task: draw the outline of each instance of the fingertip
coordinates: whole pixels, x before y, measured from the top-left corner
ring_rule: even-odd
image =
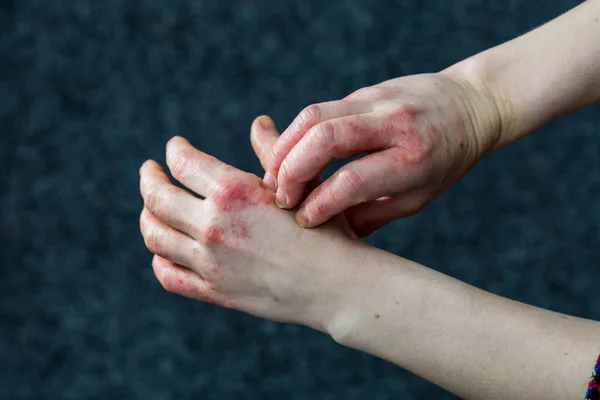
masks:
[[[149,159],[145,161],[144,161],[141,166],[139,170],[139,171],[140,177],[145,169],[146,170],[154,169],[158,166],[159,167],[160,166],[155,160]]]
[[[264,176],[263,181],[264,187],[270,191],[275,192],[277,191],[277,184],[275,179],[272,174],[268,171],[267,171]]]
[[[309,223],[308,219],[306,215],[305,209],[302,208],[296,212],[295,217],[296,221],[301,227],[306,228],[308,227]]]
[[[259,126],[265,130],[271,131],[276,130],[276,127],[274,122],[272,118],[267,115],[260,115],[256,120]]]
[[[151,263],[153,270],[154,273],[158,280],[162,283],[162,279],[164,278],[165,273],[165,269],[168,268],[168,260],[165,259],[157,255],[154,255]]]
[[[314,228],[323,224],[331,218],[322,212],[315,211],[315,209],[311,202],[307,202],[305,201],[300,207],[296,213],[296,220],[301,227],[308,228]],[[317,210],[321,211],[320,210],[317,206]]]
[[[190,144],[190,142],[185,138],[181,136],[177,135],[176,135],[167,141],[166,147],[167,149],[175,145]]]

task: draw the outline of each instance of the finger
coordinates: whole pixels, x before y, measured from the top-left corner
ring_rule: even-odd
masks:
[[[217,182],[226,175],[239,172],[238,170],[212,156],[200,151],[194,147],[184,138],[177,136],[168,141],[166,151],[166,158],[167,164],[172,175],[185,186],[201,196],[208,197],[212,194]]]
[[[256,118],[252,124],[250,137],[252,146],[264,170],[267,171],[271,162],[270,158],[273,147],[280,136],[274,122],[270,117],[263,115]]]
[[[145,207],[140,216],[140,229],[147,248],[153,253],[167,259],[192,269],[193,265],[195,249],[199,248],[197,242],[189,236],[163,223],[159,220]]]
[[[202,301],[213,303],[215,302],[211,294],[210,288],[207,282],[202,279],[198,274],[184,267],[157,255],[155,255],[152,261],[152,265],[155,275],[165,290],[177,294]]]
[[[307,107],[300,113],[283,133],[273,148],[272,153],[272,163],[268,171],[276,178],[278,173],[281,164],[291,150],[308,131],[315,125],[327,120],[344,116],[369,112],[371,108],[368,103],[348,100],[338,100],[311,105]]]
[[[378,120],[363,114],[364,115],[353,115],[329,120],[314,126],[298,143],[290,152],[281,165],[278,178],[277,202],[287,208],[292,208],[298,205],[306,183],[316,176],[334,159],[346,159],[364,152],[384,149],[390,146],[391,136],[381,133]]]
[[[200,211],[203,204],[203,200],[197,199],[191,194],[180,188],[173,185],[160,165],[154,161],[149,160],[142,165],[140,172],[140,191],[146,208],[159,220],[163,223],[176,229],[192,237],[197,238],[199,233],[196,227],[201,219]]]
[[[345,214],[352,229],[359,237],[363,237],[367,236],[388,223],[400,218],[407,217],[414,214],[419,211],[424,203],[423,194],[417,191],[413,191],[407,193],[397,194],[390,196],[384,196],[368,202],[351,207],[346,210]]]
[[[350,207],[384,196],[389,193],[405,192],[415,187],[419,186],[428,170],[413,160],[411,154],[400,148],[394,148],[371,154],[351,162],[341,168],[312,192],[303,203],[295,216],[300,226],[313,227],[323,223],[333,216],[342,212]]]

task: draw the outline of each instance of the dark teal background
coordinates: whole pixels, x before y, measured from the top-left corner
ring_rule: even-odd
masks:
[[[237,167],[263,175],[249,143],[249,124],[258,114],[270,113],[282,130],[305,105],[341,98],[355,89],[401,75],[437,71],[465,57],[526,32],[575,5],[576,1],[420,1],[384,1],[0,0],[0,399],[420,399],[455,398],[433,385],[386,362],[337,345],[326,336],[303,327],[274,323],[165,293],[152,274],[149,254],[139,234],[138,218],[142,203],[138,193],[138,168],[147,157],[164,161],[164,143],[173,135],[185,135],[197,147]],[[392,223],[368,239],[373,244],[500,295],[550,309],[600,320],[598,251],[600,211],[600,107],[594,106],[548,125],[522,141],[488,156],[464,179],[415,217]]]

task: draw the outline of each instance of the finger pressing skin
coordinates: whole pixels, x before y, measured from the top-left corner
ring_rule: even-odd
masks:
[[[196,198],[191,194],[180,188],[173,185],[160,165],[153,160],[149,160],[143,164],[140,170],[140,191],[146,208],[160,221],[192,237],[197,238],[199,233],[197,228],[201,215],[199,215],[202,205],[202,200]]]
[[[415,214],[421,208],[424,203],[424,197],[422,193],[418,191],[411,191],[411,192],[392,195],[378,198],[365,203],[354,206],[346,210],[345,214],[352,229],[360,237],[364,237],[369,235],[378,229],[390,222],[397,219]]]
[[[215,303],[210,287],[207,282],[202,279],[198,274],[184,267],[157,255],[155,255],[152,261],[152,265],[155,275],[165,290],[176,294],[206,302]]]
[[[350,207],[378,198],[397,191],[404,192],[411,190],[419,185],[424,175],[428,173],[428,169],[411,158],[411,154],[400,148],[392,148],[380,152],[371,154],[347,164],[335,173],[312,192],[302,204],[296,215],[296,219],[301,226],[312,227],[319,225]]]
[[[368,103],[349,100],[338,100],[311,105],[307,107],[300,113],[283,133],[273,148],[271,157],[272,163],[268,171],[273,177],[277,177],[280,166],[283,161],[291,150],[308,131],[315,125],[327,120],[344,116],[369,112],[372,108]]]
[[[147,248],[153,253],[167,259],[192,269],[195,251],[198,247],[197,242],[193,239],[185,234],[163,223],[153,216],[151,212],[145,207],[140,216],[140,229]]]
[[[235,173],[235,169],[212,156],[200,151],[194,147],[184,138],[177,136],[168,141],[166,151],[166,160],[170,171],[175,178],[185,186],[196,193],[205,197],[209,197],[213,192],[216,187],[216,182],[226,174]]]
[[[307,182],[311,180],[316,176],[334,159],[346,159],[366,151],[372,151],[388,148],[391,141],[391,136],[387,134],[382,134],[378,120],[366,114],[361,114],[332,119],[313,126],[289,153],[282,163],[279,172],[278,178],[277,203],[291,209],[298,205]]]
[[[270,117],[264,115],[256,118],[252,124],[250,137],[252,146],[255,153],[259,159],[261,165],[265,171],[268,171],[271,161],[270,157],[271,157],[273,147],[280,136],[274,122]]]

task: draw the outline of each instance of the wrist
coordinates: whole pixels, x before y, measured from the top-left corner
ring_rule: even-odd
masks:
[[[522,114],[518,112],[517,106],[500,80],[500,76],[497,72],[498,68],[507,67],[493,61],[488,52],[484,52],[459,62],[441,72],[451,76],[466,87],[470,94],[468,103],[476,137],[479,142],[483,144],[484,152],[494,150],[510,143],[519,137],[519,128],[522,124],[521,119]]]
[[[358,245],[353,246],[353,254],[348,252],[349,259],[353,260],[350,268],[341,282],[337,287],[335,300],[330,298],[328,311],[323,314],[322,325],[326,333],[339,344],[385,358],[387,358],[372,347],[378,342],[373,340],[373,333],[378,331],[377,325],[384,327],[392,320],[399,316],[403,318],[408,315],[402,311],[406,305],[406,293],[397,293],[396,290],[407,289],[406,285],[419,266],[380,249],[371,246],[364,242],[357,241]]]
[[[543,125],[555,119],[599,101],[600,95],[600,32],[595,16],[600,12],[600,1],[587,1],[555,19],[517,38],[475,55],[448,68],[446,72],[455,74],[473,84],[475,88],[494,100],[501,123],[499,139],[495,148],[503,146],[524,136]]]
[[[373,247],[358,239],[343,237],[329,237],[326,246],[321,250],[316,249],[310,252],[314,268],[310,268],[321,276],[315,281],[311,279],[311,287],[306,289],[308,306],[304,308],[303,312],[294,316],[291,321],[325,333],[335,339],[335,327],[333,323],[338,315],[343,312],[357,283],[357,278],[365,257],[365,251]],[[305,269],[305,265],[298,268]]]

